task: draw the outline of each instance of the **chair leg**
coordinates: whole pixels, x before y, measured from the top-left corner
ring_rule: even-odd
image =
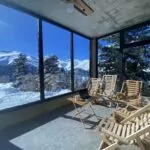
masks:
[[[91,102],[89,105],[97,121],[99,121],[95,112],[93,109],[92,104],[91,106]]]
[[[83,127],[84,129],[85,127],[85,126],[81,116],[79,111],[78,110],[78,109],[75,104],[74,102],[73,104],[76,111],[79,116],[80,122],[82,123]]]

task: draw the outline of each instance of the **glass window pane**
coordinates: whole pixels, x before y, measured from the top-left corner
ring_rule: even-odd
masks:
[[[89,40],[78,35],[74,34],[74,89],[77,90],[81,89],[86,88],[87,82],[89,79],[89,54],[90,42]]]
[[[148,95],[150,96],[149,92],[150,90],[150,44],[148,45],[140,46],[124,49],[124,53],[125,69],[125,78],[127,79],[142,80],[144,84],[143,89],[143,93],[144,95]]]
[[[149,24],[147,25],[137,28],[133,30],[131,30],[127,32],[125,32],[125,43],[133,43],[139,41],[146,40],[150,39],[150,25]]]
[[[38,46],[37,35],[37,19],[31,16],[1,5],[0,8],[0,109],[3,109],[24,104],[39,100],[40,99],[39,84],[39,77],[38,68],[39,64],[38,57],[38,49],[37,44]]]
[[[44,65],[44,73],[45,93],[45,98],[51,97],[62,94],[66,93],[71,92],[71,70],[70,51],[70,32],[56,26],[50,24],[46,22],[43,22],[43,37]]]
[[[115,75],[115,74],[119,75],[119,55],[120,57],[119,48],[120,48],[119,41],[119,34],[116,34],[112,35],[102,38],[98,40],[98,77],[101,77],[106,74]]]

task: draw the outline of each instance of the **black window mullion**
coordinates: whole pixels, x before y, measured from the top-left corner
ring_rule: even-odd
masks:
[[[70,50],[71,54],[70,52],[71,56],[71,89],[74,93],[74,41],[73,32],[71,32],[70,43]]]
[[[43,100],[44,100],[44,72],[43,57],[43,43],[42,28],[42,20],[40,19],[38,19],[38,44],[39,58],[39,70],[40,84],[40,99]]]
[[[122,83],[123,83],[125,74],[124,75],[125,71],[125,64],[123,55],[123,51],[125,42],[124,35],[124,31],[121,31],[120,34],[120,51],[119,55],[120,53],[119,57],[120,61],[118,62],[120,62],[119,71],[119,87],[117,88],[121,89]]]
[[[95,55],[96,63],[96,76],[94,77],[98,78],[98,38],[94,39],[96,40],[96,57]]]

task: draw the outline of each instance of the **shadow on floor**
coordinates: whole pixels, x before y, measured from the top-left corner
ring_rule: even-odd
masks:
[[[23,134],[30,131],[47,123],[59,117],[62,117],[67,113],[73,110],[73,106],[69,105],[67,105],[53,111],[49,112],[46,113],[33,119],[26,121],[25,121],[21,123],[8,128],[7,128],[1,132],[0,133],[0,150],[22,150],[8,141]]]
[[[96,128],[99,123],[100,123],[101,119],[97,120],[99,121],[96,121],[88,120],[95,115],[89,115],[86,117],[82,118],[83,121],[85,125],[87,125],[89,126],[84,128],[88,129],[92,129],[91,130]],[[80,118],[69,116],[65,114],[61,117],[67,118],[65,119],[70,119],[76,121],[81,122],[80,119]]]

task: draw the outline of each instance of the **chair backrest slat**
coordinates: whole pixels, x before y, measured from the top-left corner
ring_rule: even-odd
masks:
[[[103,91],[104,94],[110,96],[112,95],[115,90],[116,85],[117,75],[104,75],[102,79],[102,82],[104,86]]]
[[[127,80],[126,83],[127,96],[133,96],[131,95],[135,96],[138,96],[141,92],[142,85],[142,81],[131,80]]]
[[[87,86],[88,90],[90,95],[96,95],[99,89],[99,80],[101,79],[97,78],[90,78]]]

